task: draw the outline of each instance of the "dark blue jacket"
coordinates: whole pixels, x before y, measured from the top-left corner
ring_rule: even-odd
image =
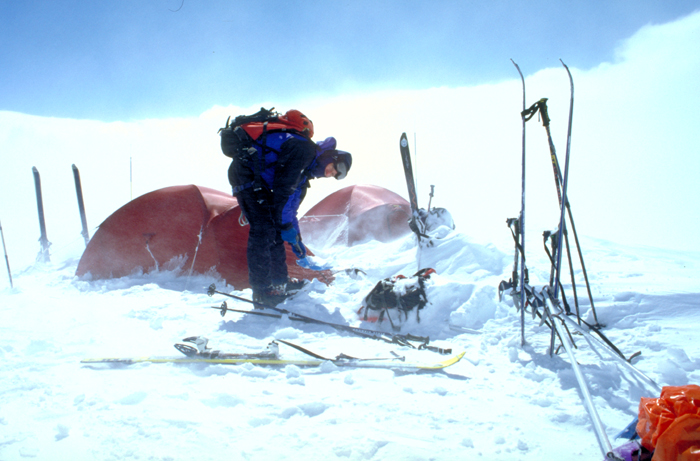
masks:
[[[257,165],[264,194],[271,199],[277,225],[283,229],[292,226],[298,230],[297,211],[306,194],[310,179],[323,176],[323,169],[319,167],[317,159],[324,152],[335,148],[337,142],[331,137],[317,144],[301,135],[283,132],[273,132],[266,135],[264,161]],[[260,162],[260,152],[264,150],[261,144],[256,144],[258,156],[247,162],[233,161],[229,170],[229,179],[236,195],[239,191],[255,186],[255,161]]]

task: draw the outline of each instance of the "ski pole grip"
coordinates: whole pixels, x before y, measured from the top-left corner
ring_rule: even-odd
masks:
[[[548,127],[550,123],[550,119],[548,115],[548,111],[546,103],[547,102],[547,98],[541,98],[536,104],[538,105],[540,113],[542,118],[543,126]]]

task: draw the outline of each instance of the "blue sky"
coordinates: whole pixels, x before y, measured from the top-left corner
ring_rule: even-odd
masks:
[[[262,101],[292,101],[310,97],[318,98],[380,90],[470,86],[512,79],[514,70],[509,59],[514,58],[527,72],[559,65],[558,58],[582,70],[615,60],[615,46],[646,24],[661,24],[688,14],[699,7],[697,1],[640,0],[574,1],[381,1],[356,1],[128,0],[116,1],[44,0],[22,1],[0,0],[0,109],[35,115],[108,121],[195,116],[216,105],[250,106]]]

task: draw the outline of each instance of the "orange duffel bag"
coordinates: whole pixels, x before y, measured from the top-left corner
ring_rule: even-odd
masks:
[[[639,408],[639,420],[636,428],[644,447],[654,451],[653,461],[700,461],[700,386],[694,385],[669,386],[663,387],[660,398],[641,398]]]

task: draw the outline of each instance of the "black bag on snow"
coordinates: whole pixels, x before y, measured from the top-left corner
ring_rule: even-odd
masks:
[[[364,299],[358,314],[363,312],[363,320],[381,322],[386,318],[394,325],[389,309],[395,310],[399,315],[394,317],[399,321],[402,313],[405,321],[408,317],[408,313],[415,309],[417,320],[420,322],[419,311],[425,307],[428,302],[425,290],[425,281],[436,271],[431,268],[423,268],[410,278],[400,275],[384,279],[378,282],[373,289]]]

